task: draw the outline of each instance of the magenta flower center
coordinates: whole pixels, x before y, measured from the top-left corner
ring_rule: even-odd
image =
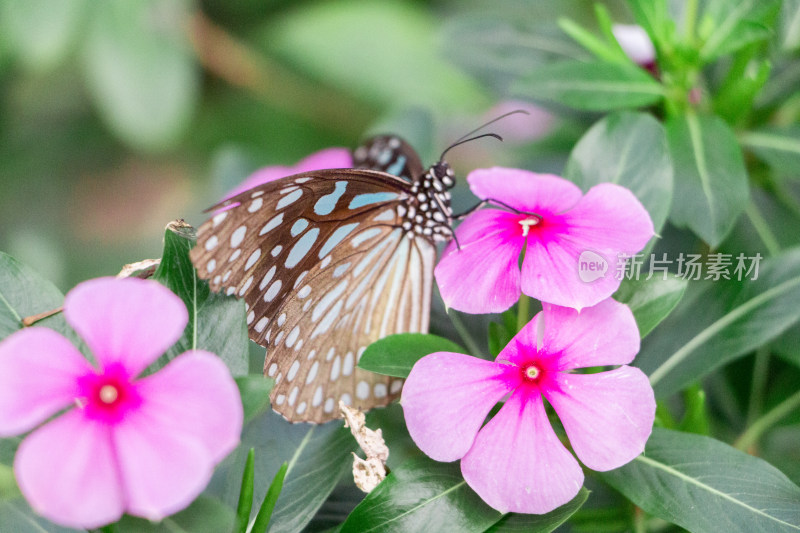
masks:
[[[535,364],[529,364],[521,368],[521,373],[524,381],[530,383],[535,383],[539,382],[542,376],[542,369]]]
[[[76,403],[84,412],[87,417],[108,423],[116,423],[123,419],[128,411],[137,407],[141,404],[141,398],[134,383],[131,378],[121,366],[115,365],[104,369],[101,373],[88,374],[79,379],[79,393],[76,398]]]

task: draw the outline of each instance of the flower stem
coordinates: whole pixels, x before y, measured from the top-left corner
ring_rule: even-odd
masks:
[[[798,391],[757,420],[736,440],[735,447],[740,450],[745,451],[750,449],[761,437],[766,431],[786,416],[800,407],[800,391]]]
[[[517,326],[517,331],[519,331],[527,324],[530,319],[530,297],[522,293],[518,303]]]
[[[688,0],[685,5],[684,31],[685,33],[686,41],[690,46],[694,46],[696,37],[695,32],[696,32],[695,28],[696,24],[698,8],[698,0]]]
[[[482,351],[474,339],[466,326],[458,315],[457,311],[450,309],[447,314],[460,337],[464,343],[469,354],[476,356],[481,356]]]

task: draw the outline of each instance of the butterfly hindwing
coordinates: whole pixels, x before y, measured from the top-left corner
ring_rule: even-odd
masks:
[[[414,149],[409,144],[399,137],[391,135],[380,135],[369,139],[353,153],[353,167],[382,171],[411,181],[419,177],[425,170],[419,157]]]
[[[397,394],[402,382],[354,368],[364,348],[377,339],[396,332],[427,331],[435,247],[425,238],[410,238],[401,228],[408,185],[403,179],[379,171],[346,169],[308,172],[267,183],[215,206],[218,212],[198,229],[198,242],[191,255],[201,278],[208,279],[212,289],[243,297],[247,305],[248,328],[252,339],[267,347],[265,371],[277,380],[272,393],[273,407],[291,421],[324,421],[335,417],[339,399],[365,409],[389,403]]]

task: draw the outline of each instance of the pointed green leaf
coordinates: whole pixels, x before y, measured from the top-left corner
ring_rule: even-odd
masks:
[[[667,139],[674,166],[674,194],[670,219],[678,226],[689,228],[713,247],[721,243],[747,205],[748,197],[748,179],[741,152],[734,135],[725,122],[715,116],[699,116],[691,113],[673,118],[666,124]]]
[[[266,495],[259,510],[250,533],[264,533],[267,531],[274,508],[283,486],[284,479],[287,471],[288,463],[283,463],[273,479],[270,485]]]
[[[800,531],[800,487],[794,484],[780,471],[765,461],[741,452],[712,438],[655,428],[643,454],[621,468],[599,475],[646,512],[696,533],[751,533],[757,531],[775,533]]]
[[[251,447],[246,459],[242,479],[239,498],[236,510],[236,518],[233,530],[233,533],[246,533],[252,506],[254,486],[254,449]]]
[[[579,109],[598,111],[643,107],[659,102],[663,96],[663,88],[648,72],[633,64],[568,62],[561,62],[538,68],[523,77],[513,84],[511,90],[514,95],[525,98],[550,100]]]
[[[457,463],[438,463],[425,456],[408,461],[394,470],[354,509],[340,529],[340,533],[398,532],[403,533],[410,531],[441,531],[482,532],[497,522],[504,515],[485,504],[475,492],[466,485]]]
[[[738,281],[732,271],[738,262],[734,257],[731,274],[734,279],[691,283],[678,307],[643,343],[635,364],[649,375],[657,397],[664,397],[680,390],[723,365],[772,340],[800,320],[800,308],[796,305],[800,298],[800,249],[796,248],[759,264],[757,280],[752,280],[753,272]],[[746,260],[747,266],[753,262]]]
[[[176,293],[186,305],[189,313],[189,322],[182,337],[158,362],[161,366],[184,351],[197,349],[204,350],[217,354],[226,364],[234,376],[246,374],[248,367],[248,340],[243,302],[231,297],[210,291],[208,283],[198,278],[189,257],[189,251],[194,245],[196,239],[194,229],[183,221],[169,223],[165,232],[163,258],[153,277]]]
[[[613,296],[617,301],[627,304],[633,313],[639,328],[640,335],[643,339],[647,335],[672,312],[684,295],[688,281],[671,275],[665,279],[658,275],[648,280],[644,276],[640,279],[624,279],[618,290]]]
[[[449,340],[432,334],[412,333],[402,333],[388,336],[373,343],[366,349],[358,363],[359,368],[382,374],[398,377],[407,377],[416,361],[428,354],[443,351],[448,352],[465,353],[463,348]]]
[[[566,166],[563,176],[578,185],[585,191],[600,183],[614,183],[630,189],[649,212],[656,232],[660,231],[669,213],[673,186],[673,173],[664,130],[660,123],[649,114],[629,112],[622,112],[605,117],[593,125],[574,147]]]

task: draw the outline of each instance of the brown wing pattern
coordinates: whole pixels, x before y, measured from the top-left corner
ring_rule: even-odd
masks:
[[[372,341],[397,332],[427,332],[435,248],[426,238],[412,236],[400,228],[409,203],[415,201],[404,192],[407,184],[395,176],[370,170],[327,170],[300,174],[271,182],[230,199],[211,209],[221,210],[199,228],[197,245],[190,254],[201,278],[208,279],[212,289],[243,297],[247,306],[247,320],[251,338],[268,348],[264,372],[277,380],[271,395],[274,409],[291,421],[322,422],[336,417],[338,400],[365,409],[388,403],[398,395],[402,381],[355,369],[361,353]]]

